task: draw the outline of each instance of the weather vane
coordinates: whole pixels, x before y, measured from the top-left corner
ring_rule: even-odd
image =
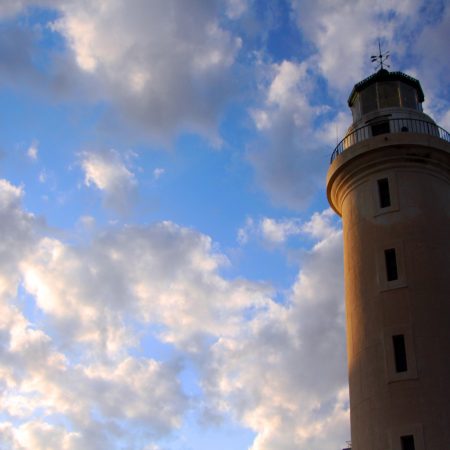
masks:
[[[381,50],[381,45],[380,40],[378,40],[379,54],[377,55],[372,55],[371,57],[371,61],[376,64],[376,70],[379,69],[389,68],[391,66],[387,64],[386,65],[386,60],[390,57],[389,51],[383,52]]]

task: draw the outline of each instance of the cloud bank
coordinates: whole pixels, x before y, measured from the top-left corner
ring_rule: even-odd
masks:
[[[219,268],[228,262],[225,256],[214,251],[211,239],[194,231],[165,222],[143,227],[125,227],[102,233],[88,245],[73,246],[51,237],[32,238],[36,220],[20,206],[21,190],[3,180],[0,185],[1,215],[8,218],[1,261],[3,274],[8,274],[8,284],[2,283],[2,321],[3,349],[0,372],[3,385],[3,401],[9,420],[2,422],[2,442],[12,448],[48,448],[47,436],[51,436],[51,448],[119,448],[122,442],[147,442],[178,429],[188,408],[202,408],[181,388],[180,365],[176,360],[158,361],[146,356],[133,356],[133,350],[140,346],[136,323],[156,328],[154,338],[174,347],[177,353],[197,365],[205,403],[218,414],[232,414],[239,422],[257,432],[254,449],[293,448],[315,438],[317,427],[326,431],[327,442],[343,438],[342,425],[347,420],[348,410],[345,399],[342,291],[340,258],[341,246],[340,231],[331,225],[328,212],[318,216],[302,228],[308,233],[321,236],[300,273],[286,304],[275,303],[270,286],[242,279],[228,280],[220,275]],[[39,314],[31,321],[10,302],[19,286],[27,293],[28,301]],[[315,411],[325,396],[329,407]],[[318,439],[317,449],[326,441]],[[325,289],[322,278],[328,279]]]

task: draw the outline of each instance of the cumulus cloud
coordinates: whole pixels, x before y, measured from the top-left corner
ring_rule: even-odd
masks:
[[[107,119],[129,125],[134,132],[147,137],[171,140],[174,133],[185,129],[198,132],[215,140],[217,123],[236,86],[230,74],[241,46],[241,40],[220,23],[225,8],[229,17],[238,17],[245,9],[245,1],[230,0],[226,5],[221,1],[175,0],[95,2],[40,0],[8,0],[0,5],[0,18],[7,19],[27,11],[29,7],[49,8],[57,13],[57,19],[50,23],[43,23],[40,33],[37,28],[32,32],[17,27],[7,33],[0,32],[0,48],[3,58],[0,64],[0,76],[9,82],[16,82],[17,75],[39,84],[40,91],[51,91],[59,95],[70,93],[78,96],[81,92],[86,100],[101,101],[109,106]],[[35,63],[36,57],[33,53],[42,33],[58,33],[66,43],[65,51],[45,55],[51,68],[46,74]]]
[[[133,174],[128,167],[126,158],[113,149],[107,151],[93,152],[84,152],[82,155],[81,165],[85,176],[84,181],[86,186],[94,186],[101,191],[104,196],[106,206],[123,213],[129,209],[137,182]]]
[[[144,131],[150,130],[153,135],[165,136],[167,132],[186,127],[212,135],[219,114],[231,92],[229,72],[240,46],[240,40],[222,28],[218,20],[218,2],[160,0],[150,2],[139,0],[131,3],[123,1],[105,3],[68,1],[58,6],[62,16],[53,24],[53,29],[62,34],[70,47],[79,68],[93,79],[100,79],[104,96],[122,109],[124,121],[130,119]],[[232,9],[237,12],[238,3]]]
[[[180,425],[180,415],[186,407],[186,400],[175,383],[177,372],[168,372],[169,368],[152,361],[139,361],[126,357],[126,350],[133,344],[125,333],[133,334],[133,330],[125,328],[124,318],[130,317],[145,323],[163,325],[164,329],[159,338],[174,345],[187,352],[201,355],[208,347],[208,338],[227,334],[242,326],[244,318],[241,313],[247,308],[261,308],[269,301],[266,287],[242,280],[227,282],[217,274],[218,266],[226,262],[222,256],[213,254],[210,239],[193,231],[181,228],[169,223],[162,223],[145,229],[129,228],[104,235],[88,249],[69,248],[57,240],[43,239],[37,252],[22,263],[26,290],[35,297],[38,306],[51,321],[54,331],[58,332],[58,342],[66,348],[72,343],[89,347],[83,352],[96,360],[106,357],[115,362],[113,367],[106,362],[72,368],[59,359],[59,367],[30,381],[34,391],[40,393],[40,408],[47,403],[49,411],[61,413],[77,424],[77,430],[83,436],[87,434],[86,425],[94,408],[109,420],[137,421],[154,432],[165,433]],[[35,362],[49,371],[52,367],[48,361]],[[43,392],[51,393],[50,399],[44,396]],[[69,406],[72,402],[78,406],[74,409]],[[69,383],[78,387],[69,389]]]
[[[270,71],[271,75],[268,82],[259,86],[265,102],[259,107],[251,111],[256,126],[260,131],[260,139],[248,152],[249,159],[256,171],[257,179],[270,196],[274,202],[296,209],[304,207],[322,182],[327,150],[326,144],[320,134],[316,133],[314,123],[327,109],[324,105],[316,104],[313,97],[317,87],[306,63],[298,63],[286,61],[263,68]]]
[[[428,2],[423,6],[424,12],[424,20],[418,22],[419,31],[416,45],[413,46],[412,51],[416,56],[417,61],[416,65],[420,75],[420,80],[424,86],[425,94],[428,99],[424,105],[427,111],[431,112],[436,120],[444,127],[448,130],[450,127],[449,115],[450,117],[450,103],[445,95],[441,93],[450,91],[450,81],[448,75],[450,68],[450,64],[447,58],[441,58],[446,51],[445,45],[447,37],[450,33],[450,6],[447,2],[442,3],[438,2]]]
[[[376,39],[382,39],[393,44],[395,35],[415,17],[421,2],[417,0],[385,1],[374,1],[360,0],[350,3],[344,0],[315,2],[311,0],[291,0],[292,7],[300,30],[315,47],[317,51],[315,58],[318,66],[330,85],[335,89],[343,90],[346,95],[353,84],[367,75],[367,70],[370,70],[369,61],[369,52],[376,50]]]
[[[5,346],[0,362],[2,383],[8,383],[3,391],[3,402],[6,407],[5,411],[13,418],[21,418],[22,426],[16,426],[6,423],[1,424],[9,431],[6,435],[18,448],[55,449],[59,448],[78,449],[117,448],[112,440],[115,427],[118,444],[122,433],[130,433],[130,429],[149,438],[166,434],[179,425],[188,401],[182,392],[177,376],[178,371],[175,366],[158,362],[150,359],[126,357],[109,366],[100,363],[72,364],[55,346],[50,337],[40,330],[34,330],[21,314],[9,309],[10,323],[3,322],[1,329]],[[55,418],[64,418],[63,422],[71,424],[69,428],[63,425],[55,426]],[[129,435],[125,437],[130,444],[133,440]]]
[[[12,423],[6,423],[0,424],[0,430],[1,434],[0,441],[7,449],[14,450],[20,450],[30,448],[38,450],[50,449],[73,450],[80,449],[82,442],[78,433],[68,432],[63,427],[55,426],[44,422],[34,421],[25,423],[16,429]],[[88,443],[86,450],[92,448]]]
[[[404,0],[400,2],[369,2],[362,0],[350,3],[345,1],[327,1],[291,0],[292,16],[301,34],[311,45],[312,52],[303,60],[286,60],[273,64],[261,64],[257,67],[263,72],[262,82],[258,85],[262,101],[250,111],[260,138],[250,149],[248,155],[251,163],[255,169],[258,182],[274,202],[295,209],[303,209],[322,185],[329,155],[352,121],[346,106],[346,99],[353,85],[373,71],[369,61],[370,52],[377,49],[377,38],[381,39],[393,55],[394,64],[403,64],[405,53],[419,51],[429,59],[428,72],[432,72],[437,56],[444,51],[439,44],[448,28],[448,7],[433,7],[440,12],[426,13],[427,20],[418,12],[420,8],[433,9],[417,0]],[[444,117],[449,107],[438,100],[436,108],[439,117]],[[429,90],[432,95],[445,85],[442,81]],[[404,36],[409,45],[397,45],[397,36]],[[434,51],[427,52],[423,49],[435,42]],[[335,102],[339,102],[340,109],[334,107]]]
[[[296,227],[295,221],[291,220],[276,221],[276,220],[269,218],[264,218],[261,223],[261,230],[264,237],[266,239],[270,242],[276,243],[280,243],[284,242],[289,235],[296,234],[299,232],[298,226]]]
[[[340,231],[336,227],[335,222],[336,216],[334,212],[331,208],[329,208],[320,213],[314,212],[309,221],[305,223],[302,229],[306,233],[310,235],[314,238],[320,240],[331,237],[332,236],[336,236],[336,234],[340,234]]]
[[[88,245],[70,245],[51,237],[33,240],[34,217],[23,211],[20,202],[23,191],[3,180],[0,184],[0,214],[9,220],[3,221],[2,274],[14,273],[0,299],[2,350],[0,354],[0,379],[3,384],[2,403],[10,419],[1,423],[1,444],[10,448],[59,448],[71,450],[113,448],[139,442],[157,446],[157,439],[180,427],[188,407],[204,405],[219,414],[228,414],[257,433],[252,449],[263,450],[281,448],[289,450],[305,445],[318,450],[345,439],[348,414],[345,373],[344,324],[342,294],[341,234],[328,210],[317,214],[301,226],[301,232],[310,236],[315,244],[305,258],[297,279],[284,303],[274,302],[270,286],[242,279],[228,280],[220,276],[220,268],[228,263],[226,257],[216,251],[210,238],[195,231],[167,222],[141,227],[115,228],[93,237]],[[131,355],[131,350],[140,344],[135,323],[157,327],[155,338],[174,346],[197,366],[204,397],[198,405],[182,391],[180,379],[181,365]],[[44,316],[37,327],[19,309],[6,301],[17,288],[21,276],[23,288]]]
[[[27,255],[34,243],[37,223],[33,215],[24,211],[21,207],[23,192],[22,188],[13,185],[4,179],[0,179],[0,233],[3,237],[0,243],[0,296],[13,296],[17,289],[17,285],[19,278],[18,266],[23,258]]]
[[[267,217],[264,217],[257,221],[250,217],[248,217],[243,227],[238,230],[238,241],[242,244],[247,243],[250,238],[253,237],[261,238],[265,242],[269,244],[282,244],[291,236],[300,234],[302,230],[301,222],[297,219],[275,219]]]
[[[127,319],[138,317],[140,321],[164,326],[159,338],[185,349],[197,350],[202,348],[205,337],[228,330],[239,325],[243,319],[239,315],[245,308],[261,308],[268,300],[269,291],[266,286],[242,280],[227,282],[216,273],[220,266],[227,262],[223,255],[213,253],[211,240],[207,237],[167,222],[142,228],[130,227],[101,235],[88,249],[67,246],[54,239],[43,239],[34,255],[23,263],[26,289],[34,296],[39,307],[60,331],[61,338],[89,345],[99,355],[107,355],[112,358],[122,355],[123,350],[135,343],[132,332],[127,325]]]
[[[353,85],[366,76],[374,69],[369,62],[369,55],[376,52],[378,38],[382,41],[385,50],[391,50],[391,70],[403,70],[420,78],[430,102],[425,103],[425,108],[433,113],[437,119],[444,118],[450,106],[441,93],[448,90],[448,61],[441,59],[446,50],[445,44],[450,28],[450,5],[439,1],[404,0],[400,1],[372,1],[360,0],[350,3],[343,0],[314,2],[309,0],[290,0],[299,31],[312,43],[316,51],[309,61],[325,78],[332,94],[343,104]],[[415,56],[414,61],[407,57],[411,54]]]
[[[188,404],[179,380],[180,365],[131,356],[126,351],[131,342],[128,336],[119,337],[122,330],[120,319],[117,326],[108,327],[130,304],[118,305],[102,296],[111,296],[116,285],[104,286],[99,278],[93,281],[100,290],[96,293],[87,276],[96,277],[94,260],[75,258],[61,242],[45,237],[38,243],[37,231],[38,223],[32,215],[24,211],[21,205],[22,190],[4,180],[0,180],[0,211],[2,238],[0,253],[0,333],[1,337],[0,366],[1,399],[3,410],[11,419],[2,421],[0,441],[2,448],[65,449],[73,450],[107,448],[117,448],[124,438],[130,445],[130,431],[148,440],[168,433],[179,426]],[[33,324],[13,302],[22,278],[25,291],[35,298],[39,309],[55,321],[50,323]],[[89,327],[97,317],[99,332],[108,340],[104,356],[95,351],[97,330]],[[85,347],[79,358],[72,359],[74,347],[80,341]],[[60,329],[61,335],[67,332],[66,338],[54,340],[58,335],[54,326],[64,322],[67,330]],[[76,264],[87,263],[86,280],[81,279],[84,272]],[[127,294],[118,292],[115,298],[123,302]],[[52,338],[45,330],[47,326],[54,330]],[[72,321],[82,330],[75,333]],[[114,259],[114,252],[111,248],[107,253]],[[82,293],[90,294],[92,298],[82,298]],[[70,304],[72,300],[81,301],[79,305]],[[61,264],[57,269],[52,263]],[[101,256],[97,263],[102,265]],[[88,321],[85,326],[81,319]]]
[[[343,287],[342,276],[342,237],[339,227],[333,226],[329,210],[316,215],[304,226],[304,231],[317,239],[315,245],[306,258],[286,304],[271,304],[268,308],[253,316],[246,327],[235,334],[221,339],[212,347],[210,360],[205,361],[207,375],[204,380],[204,388],[217,409],[231,410],[238,419],[258,433],[251,450],[257,450],[310,448],[320,450],[338,445],[349,437],[348,422],[348,394],[346,388]]]
[[[244,226],[238,230],[238,241],[242,244],[247,243],[250,238],[254,238],[259,239],[268,244],[283,244],[290,236],[309,236],[314,239],[319,240],[331,235],[335,230],[334,212],[330,208],[320,213],[315,212],[308,221],[304,222],[298,218],[288,218],[276,219],[268,217],[263,217],[257,220],[247,216]]]

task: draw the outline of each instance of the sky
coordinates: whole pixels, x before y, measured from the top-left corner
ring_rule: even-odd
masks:
[[[450,130],[450,3],[441,0],[0,0],[0,448],[7,450],[340,450],[350,438],[346,358],[341,220],[329,209],[325,194],[325,179],[330,155],[352,121],[346,102],[353,85],[375,71],[369,57],[377,51],[379,41],[391,53],[390,70],[401,70],[419,79],[425,92],[424,110],[442,127]]]

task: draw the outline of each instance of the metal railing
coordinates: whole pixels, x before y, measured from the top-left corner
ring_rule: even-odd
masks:
[[[392,133],[403,133],[407,132],[414,133],[432,135],[440,138],[450,143],[450,133],[432,122],[418,119],[406,118],[380,118],[380,119],[357,129],[346,135],[336,147],[331,155],[330,164],[334,161],[334,159],[346,149],[357,143],[378,135]]]

